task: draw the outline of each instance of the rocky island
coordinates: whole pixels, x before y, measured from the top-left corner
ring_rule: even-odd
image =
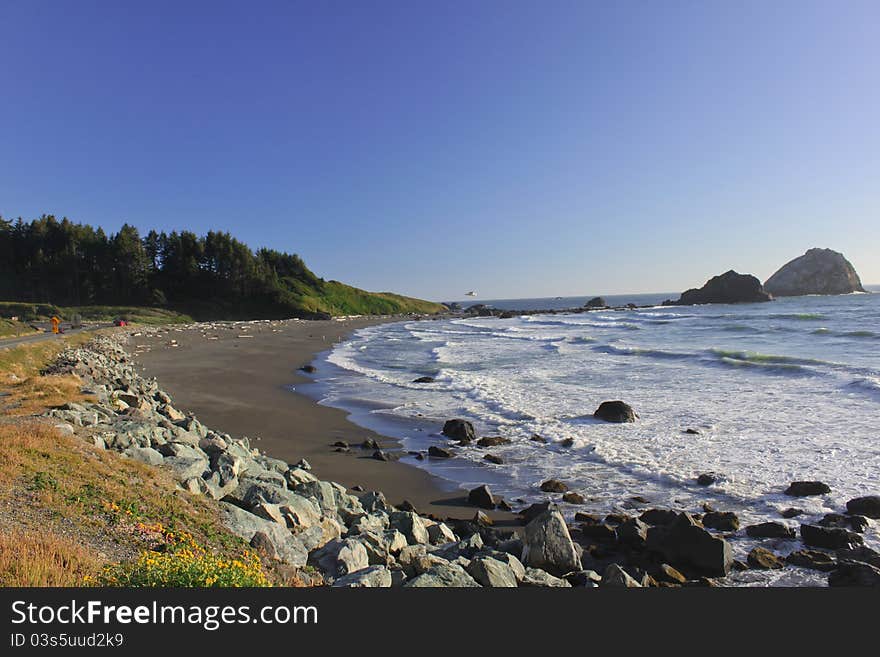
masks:
[[[714,303],[747,303],[771,301],[772,297],[762,286],[759,279],[751,275],[738,273],[732,270],[723,274],[713,277],[702,287],[698,289],[690,289],[684,292],[677,301],[667,300],[662,305],[692,305]]]
[[[865,292],[859,277],[852,264],[840,253],[830,249],[812,248],[802,255],[784,265],[765,282],[764,287],[766,291],[775,296],[828,295],[847,294],[855,292]]]

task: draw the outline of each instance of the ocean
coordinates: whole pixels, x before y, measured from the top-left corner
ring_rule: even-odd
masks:
[[[647,507],[668,507],[699,512],[704,502],[721,511],[736,511],[744,525],[772,519],[796,526],[844,509],[847,499],[880,491],[880,293],[782,298],[765,304],[660,307],[580,313],[406,321],[366,328],[321,356],[319,380],[309,392],[324,404],[348,410],[351,421],[402,441],[405,451],[419,451],[448,442],[439,432],[447,418],[472,420],[480,436],[506,436],[512,443],[494,448],[463,447],[455,459],[401,459],[443,478],[451,489],[467,489],[485,483],[517,507],[550,497],[538,488],[548,478],[558,478],[587,499],[586,505],[562,505],[565,513],[629,511]],[[823,583],[823,574],[789,568],[771,573],[749,571],[732,576],[734,583],[758,585]],[[591,417],[601,401],[619,399],[631,404],[640,418],[635,424],[606,424]],[[557,309],[582,305],[587,298],[480,301],[504,309]],[[794,480],[822,480],[833,490],[825,497],[790,498],[782,492]],[[675,294],[607,296],[609,304],[655,304]],[[739,536],[731,541],[740,560],[757,542]],[[864,536],[867,546],[880,549],[880,534],[875,520]],[[783,554],[802,547],[799,541],[776,541],[775,549]],[[805,510],[805,516],[783,521],[779,513],[790,506]],[[697,486],[697,475],[712,472],[718,479],[711,487]],[[489,451],[505,461],[497,466],[482,459]],[[414,378],[431,375],[435,383],[415,385]],[[546,445],[530,439],[534,433],[548,439]],[[648,499],[650,504],[633,501],[634,495]]]

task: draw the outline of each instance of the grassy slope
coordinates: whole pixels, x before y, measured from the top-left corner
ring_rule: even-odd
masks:
[[[275,307],[247,306],[233,307],[211,302],[194,302],[178,311],[168,309],[126,306],[94,306],[62,307],[49,304],[34,304],[14,302],[0,302],[0,317],[18,316],[23,321],[46,321],[54,315],[68,322],[77,314],[86,322],[109,322],[121,317],[133,322],[145,324],[167,324],[193,321],[193,317],[204,320],[213,319],[285,318],[306,313],[326,313],[332,316],[352,315],[418,314],[436,314],[446,309],[440,304],[390,293],[372,293],[334,281],[325,282],[320,289],[297,281],[288,283],[289,291],[281,305]],[[0,337],[14,334],[11,320],[0,320]],[[4,321],[10,324],[9,333],[4,333]],[[25,329],[30,330],[25,323],[20,325]]]
[[[84,342],[91,336],[82,333],[57,341],[0,349],[0,417],[0,586],[71,586],[98,579],[106,566],[132,563],[155,541],[157,525],[176,532],[185,531],[214,555],[230,558],[247,546],[221,526],[216,501],[182,492],[166,471],[129,460],[112,451],[95,448],[82,439],[62,433],[35,414],[69,401],[83,401],[77,376],[43,376],[38,373],[66,346]],[[298,580],[270,571],[275,583],[298,585]]]
[[[120,317],[126,318],[130,321],[145,324],[162,324],[188,322],[193,320],[188,316],[168,309],[127,306],[94,306],[62,307],[49,304],[36,304],[13,302],[0,302],[0,316],[18,316],[23,322],[34,321],[45,321],[55,315],[66,321],[71,321],[75,315],[79,315],[84,322],[108,322]],[[3,322],[12,320],[0,320],[0,336],[4,336],[2,332]]]
[[[8,319],[0,317],[0,338],[14,337],[31,334],[36,331],[25,322]]]
[[[312,312],[324,312],[334,315],[414,313],[433,314],[443,311],[445,307],[440,304],[390,293],[372,293],[335,281],[327,281],[321,291],[303,286],[298,291],[298,300],[303,309]]]

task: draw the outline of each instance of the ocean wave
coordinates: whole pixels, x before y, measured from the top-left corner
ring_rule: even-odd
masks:
[[[880,400],[880,378],[874,377],[865,377],[854,380],[845,386],[845,390],[866,394],[879,400]]]
[[[762,332],[761,329],[748,325],[742,324],[729,324],[718,327],[720,328],[718,329],[727,332],[732,332],[743,333],[747,332],[754,333],[758,333]]]
[[[766,317],[773,319],[788,319],[798,321],[816,321],[826,319],[828,318],[822,313],[778,313],[769,315]]]
[[[839,334],[845,337],[860,338],[864,338],[875,339],[880,338],[880,334],[876,333],[872,331],[864,330],[858,330],[856,331],[852,331],[846,332]]]
[[[816,373],[801,365],[792,363],[784,363],[764,362],[740,359],[732,357],[724,356],[719,358],[718,362],[723,365],[740,368],[748,368],[766,373],[811,376]]]
[[[673,359],[677,360],[684,359],[691,359],[696,357],[695,353],[678,352],[674,352],[656,349],[648,349],[636,347],[615,346],[606,344],[592,347],[593,351],[612,355],[633,356],[642,356],[663,359]]]
[[[812,365],[834,367],[846,367],[841,364],[818,359],[794,357],[782,355],[766,354],[750,351],[728,350],[712,348],[707,352],[719,358],[730,358],[757,364],[801,365],[811,366]]]

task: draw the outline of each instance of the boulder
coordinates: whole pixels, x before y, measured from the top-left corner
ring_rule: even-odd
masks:
[[[747,563],[751,568],[765,570],[784,568],[785,563],[784,561],[768,549],[759,546],[752,549],[749,553],[747,559]]]
[[[705,529],[699,526],[690,514],[683,512],[669,525],[652,527],[648,533],[648,548],[664,556],[667,562],[677,567],[682,566],[691,568],[711,576],[723,576],[729,573],[733,560],[731,546],[723,539],[713,535]]]
[[[818,481],[796,481],[791,483],[784,493],[789,496],[799,497],[823,495],[831,492],[830,487],[825,483]]]
[[[484,460],[491,463],[496,465],[500,465],[504,463],[502,457],[492,454],[487,454],[484,456]]]
[[[485,587],[502,588],[514,588],[518,586],[517,577],[513,570],[507,564],[493,558],[484,556],[477,556],[466,566],[465,570],[481,585]]]
[[[452,419],[445,422],[442,432],[444,435],[452,439],[467,443],[476,439],[476,435],[472,423],[466,420],[460,419]]]
[[[607,422],[622,423],[628,423],[635,422],[638,416],[629,405],[622,401],[617,400],[615,401],[603,401],[594,413],[594,417]]]
[[[795,530],[787,525],[777,522],[765,522],[752,525],[746,526],[746,533],[749,537],[756,538],[794,539],[796,536]]]
[[[605,299],[600,296],[598,297],[594,297],[587,301],[584,305],[585,308],[602,308],[607,307],[608,304],[606,303]]]
[[[678,513],[672,510],[666,509],[655,509],[657,508],[644,511],[639,517],[639,519],[651,526],[662,525],[667,525],[674,521],[678,517]]]
[[[725,304],[763,302],[772,300],[772,296],[764,290],[759,279],[751,275],[738,273],[732,270],[712,278],[701,288],[686,290],[677,301],[668,303],[671,305],[689,305],[719,303]]]
[[[391,528],[397,530],[406,537],[408,544],[413,545],[418,544],[422,545],[430,543],[430,538],[427,530],[421,518],[416,513],[403,511],[395,511],[389,515],[389,524]]]
[[[207,457],[187,456],[171,456],[163,459],[163,465],[171,469],[174,477],[179,481],[184,481],[196,477],[201,477],[208,467],[209,463]]]
[[[455,455],[451,450],[431,445],[428,450],[428,455],[437,458],[451,458]]]
[[[490,436],[486,437],[483,437],[478,440],[477,445],[481,447],[491,447],[508,444],[512,441],[511,440],[502,436]]]
[[[427,527],[430,543],[433,545],[440,545],[457,541],[457,538],[451,529],[444,522],[436,522]]]
[[[411,383],[420,384],[426,384],[434,382],[434,378],[429,376],[424,376],[416,378]]]
[[[800,530],[802,540],[807,546],[829,549],[836,549],[856,547],[863,545],[863,540],[861,536],[853,532],[840,528],[831,528],[818,526],[814,525],[802,524]]]
[[[220,502],[221,521],[232,533],[250,543],[256,533],[262,532],[271,543],[279,559],[290,565],[301,567],[306,565],[308,557],[308,549],[285,526],[261,518],[232,504]]]
[[[871,564],[876,567],[880,568],[880,552],[864,546],[857,546],[849,548],[841,548],[836,550],[836,556],[839,561],[858,561]]]
[[[733,512],[708,512],[703,515],[702,520],[702,524],[707,527],[721,531],[735,531],[739,529],[740,523],[737,515]]]
[[[540,490],[544,492],[557,493],[563,493],[569,490],[566,484],[555,479],[551,479],[543,482],[540,486]]]
[[[353,538],[332,540],[319,549],[309,555],[309,560],[316,565],[331,578],[342,577],[366,568],[370,565],[367,552],[362,542]]]
[[[565,492],[562,498],[565,503],[576,505],[580,505],[585,504],[586,500],[582,495],[576,492],[571,491]]]
[[[837,562],[834,556],[822,551],[802,549],[791,553],[786,557],[786,561],[789,565],[815,570],[828,572],[837,568]]]
[[[386,588],[391,587],[392,581],[391,571],[386,567],[382,565],[375,565],[355,571],[337,579],[333,582],[332,586],[340,588]]]
[[[864,292],[860,279],[852,264],[840,253],[829,249],[811,248],[804,254],[787,263],[771,276],[764,284],[765,290],[775,296],[826,295],[848,294],[854,292]]]
[[[526,567],[524,576],[522,580],[522,586],[533,587],[562,587],[570,588],[571,584],[567,580],[554,576],[547,572],[538,568]]]
[[[848,513],[860,515],[875,519],[880,519],[880,495],[872,495],[852,499],[848,501],[846,505]]]
[[[605,587],[641,588],[641,584],[628,574],[622,567],[615,563],[612,563],[608,565],[603,573],[600,586]]]
[[[122,453],[125,456],[134,460],[154,466],[162,464],[164,459],[161,453],[152,448],[131,446],[125,449]]]
[[[714,473],[701,473],[697,478],[697,484],[701,486],[709,486],[713,484],[717,481],[717,475]]]
[[[561,513],[554,507],[544,512],[526,525],[525,532],[522,562],[528,566],[540,568],[556,575],[563,575],[569,572],[581,569],[580,558]]]
[[[856,586],[865,587],[880,587],[880,568],[874,566],[870,564],[856,561],[842,561],[837,568],[829,574],[828,582],[830,587],[852,587]]]
[[[494,509],[496,505],[496,501],[489,488],[487,485],[482,485],[469,491],[468,496],[468,503],[481,508],[488,509]]]
[[[439,563],[407,582],[404,586],[410,588],[473,588],[480,587],[479,583],[459,565],[450,563]]]
[[[630,518],[619,525],[616,530],[617,537],[619,542],[631,548],[637,549],[641,549],[645,547],[647,540],[647,535],[649,528],[647,524],[636,518]]]

